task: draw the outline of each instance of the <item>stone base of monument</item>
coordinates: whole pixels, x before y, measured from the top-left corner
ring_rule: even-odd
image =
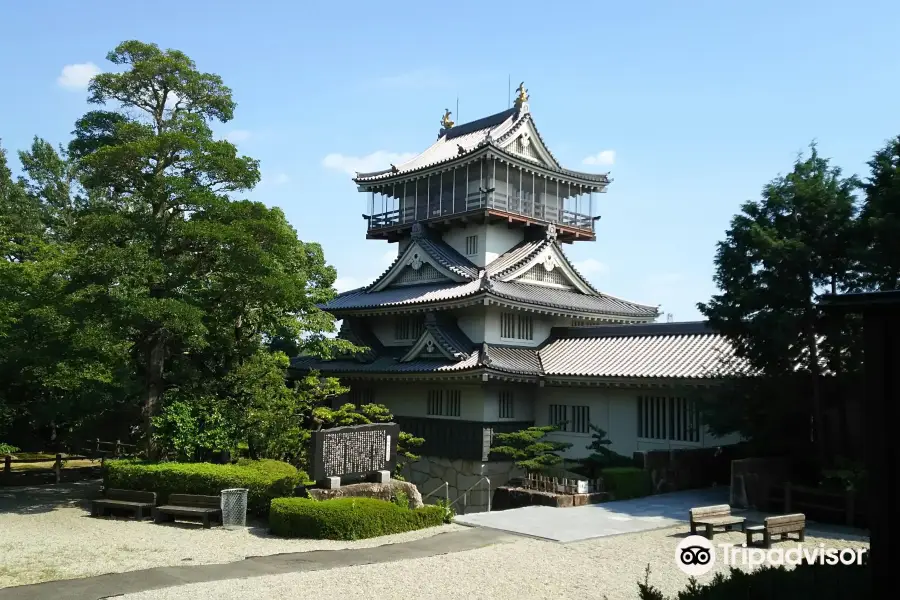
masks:
[[[371,478],[373,482],[378,483],[389,483],[391,480],[391,471],[382,470],[374,473]]]
[[[334,476],[325,478],[317,482],[317,485],[325,489],[336,489],[341,487],[341,478],[338,476]]]
[[[390,501],[400,492],[406,495],[411,509],[422,507],[423,503],[421,495],[415,485],[404,481],[390,480],[386,482],[366,482],[349,484],[333,488],[324,488],[308,489],[307,492],[312,499],[323,500],[348,497],[360,497],[373,498]]]

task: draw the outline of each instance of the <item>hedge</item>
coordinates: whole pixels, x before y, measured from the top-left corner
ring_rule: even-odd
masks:
[[[220,465],[207,463],[151,463],[127,460],[114,460],[105,463],[104,476],[104,486],[111,488],[150,491],[158,492],[158,502],[165,503],[171,493],[182,493],[204,495],[218,495],[223,489],[236,488],[248,488],[248,513],[263,517],[268,513],[270,501],[274,498],[292,495],[296,486],[307,479],[306,474],[287,463],[271,460],[250,461],[241,459],[237,464]]]
[[[718,572],[709,583],[702,585],[692,581],[676,596],[668,597],[650,583],[651,576],[638,585],[638,599],[643,600],[730,600],[739,598],[743,600],[794,600],[800,598],[851,600],[873,598],[871,578],[868,565],[857,565],[801,564],[791,570],[780,567],[761,567],[749,573],[732,567],[728,577]]]
[[[272,501],[269,516],[269,526],[272,533],[282,537],[341,540],[357,540],[416,530],[445,523],[446,510],[440,506],[426,506],[416,509],[410,509],[389,501],[369,498],[342,498],[319,501],[301,498],[278,498]]]
[[[611,467],[602,470],[601,475],[608,490],[612,492],[616,500],[621,500],[649,496],[652,492],[652,483],[649,471],[634,467]]]

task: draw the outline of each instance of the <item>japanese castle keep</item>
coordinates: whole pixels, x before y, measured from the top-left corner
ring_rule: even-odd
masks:
[[[564,244],[595,241],[598,197],[611,183],[606,175],[572,171],[561,166],[545,144],[533,121],[525,88],[520,85],[513,108],[466,124],[454,124],[446,112],[436,142],[418,156],[378,172],[358,173],[354,181],[368,197],[367,238],[398,244],[397,259],[369,286],[343,293],[322,308],[342,321],[340,336],[368,349],[364,354],[327,361],[300,356],[291,362],[294,374],[314,369],[341,378],[352,390],[335,404],[379,402],[387,406],[403,429],[426,439],[419,460],[406,476],[426,494],[448,480],[453,498],[487,474],[495,488],[510,478],[512,463],[489,461],[491,435],[531,426],[565,423],[555,437],[573,444],[567,457],[586,457],[592,423],[607,431],[613,450],[628,455],[638,450],[715,445],[737,441],[712,438],[701,425],[694,399],[713,382],[712,370],[733,352],[728,342],[701,323],[656,323],[658,308],[615,297],[593,287],[576,269],[563,251]]]

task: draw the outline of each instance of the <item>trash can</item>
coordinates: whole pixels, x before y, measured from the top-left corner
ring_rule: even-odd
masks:
[[[246,517],[247,509],[248,489],[238,488],[233,489],[226,489],[221,491],[222,524],[227,529],[236,529],[246,527]]]

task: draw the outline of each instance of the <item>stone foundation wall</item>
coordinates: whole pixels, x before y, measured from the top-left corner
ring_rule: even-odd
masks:
[[[511,461],[491,461],[487,462],[422,456],[419,460],[404,467],[402,474],[406,480],[416,485],[423,496],[437,489],[445,480],[449,485],[449,498],[452,503],[466,490],[477,483],[483,475],[490,479],[490,493],[483,484],[469,492],[465,504],[460,499],[453,507],[457,514],[487,511],[488,493],[493,494],[498,487],[506,485],[511,478],[524,475]],[[442,490],[427,498],[422,498],[426,504],[432,504],[445,497]]]

